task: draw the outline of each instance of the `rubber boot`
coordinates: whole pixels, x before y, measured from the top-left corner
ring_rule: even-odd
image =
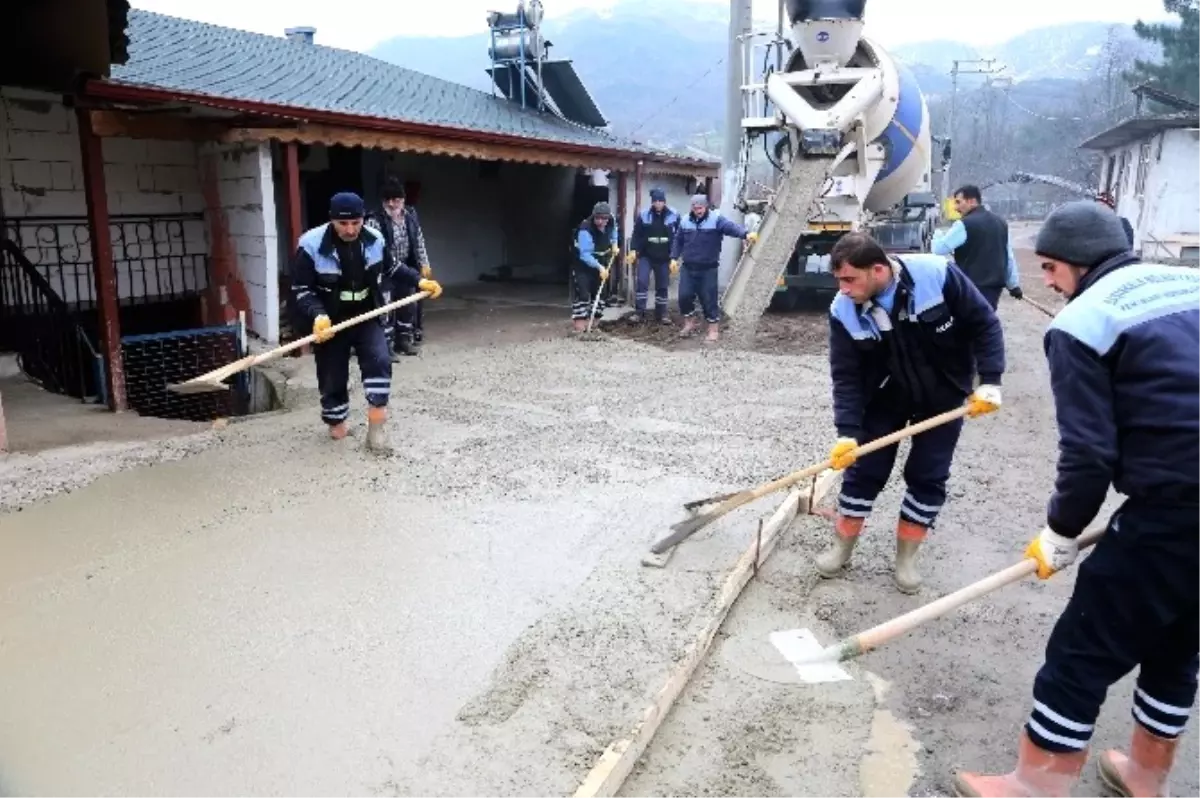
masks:
[[[841,573],[850,560],[865,521],[863,518],[844,516],[839,514],[834,521],[835,536],[831,546],[815,559],[815,565],[819,575],[825,578],[834,578]]]
[[[331,438],[335,440],[342,440],[348,435],[348,428],[345,422],[341,422],[330,426],[329,431]]]
[[[719,341],[719,324],[715,323],[710,323],[707,327],[706,341],[711,343]]]
[[[405,336],[401,336],[397,339],[395,351],[404,356],[416,356],[418,347],[411,338]]]
[[[371,451],[381,454],[387,454],[391,452],[391,448],[385,427],[387,413],[385,407],[370,407],[367,414],[368,418],[367,446]]]
[[[1029,738],[1026,731],[1022,730],[1019,743],[1018,760],[1014,771],[1003,775],[986,775],[962,771],[955,776],[955,791],[958,796],[968,796],[972,798],[988,798],[1038,796],[1068,796],[1072,787],[1081,773],[1087,757],[1087,750],[1068,753],[1049,752],[1038,747]]]
[[[586,331],[587,323],[586,319],[573,319],[573,332],[577,334],[582,333]]]
[[[915,565],[917,554],[927,532],[927,528],[902,519],[898,522],[894,574],[894,583],[900,592],[911,595],[919,592],[922,584],[922,579]]]
[[[1119,750],[1105,750],[1098,759],[1098,770],[1105,785],[1121,796],[1169,796],[1169,773],[1174,761],[1178,740],[1159,737],[1149,732],[1139,723],[1135,723],[1131,739],[1128,756]]]
[[[697,326],[697,322],[694,316],[689,316],[684,318],[684,325],[680,332],[680,337],[687,337],[693,334]]]

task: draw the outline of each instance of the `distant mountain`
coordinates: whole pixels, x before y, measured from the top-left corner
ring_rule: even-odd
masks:
[[[710,144],[718,139],[723,117],[728,22],[727,13],[721,5],[688,3],[684,0],[626,0],[605,11],[579,10],[544,22],[543,33],[552,44],[550,57],[571,59],[581,79],[617,133],[660,146],[699,142],[707,134]],[[1139,55],[1154,55],[1129,27],[1096,23],[1077,23],[1031,30],[994,48],[981,49],[952,41],[934,41],[889,48],[893,55],[911,67],[931,103],[950,91],[952,60],[994,56],[1008,67],[1002,72],[1038,94],[1041,86],[1082,79],[1099,66],[1111,29],[1115,46],[1135,49]],[[482,33],[469,36],[441,38],[394,37],[378,45],[370,54],[394,63],[486,91],[493,91],[487,73],[490,35]],[[962,76],[960,87],[979,84],[981,78]]]

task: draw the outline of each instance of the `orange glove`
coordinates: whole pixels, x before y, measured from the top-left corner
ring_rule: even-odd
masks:
[[[322,343],[333,337],[334,333],[329,331],[332,325],[330,318],[326,315],[322,314],[315,318],[312,331],[317,343]]]
[[[439,283],[430,279],[421,279],[418,283],[418,290],[424,292],[430,292],[430,299],[436,299],[442,294],[443,290]]]

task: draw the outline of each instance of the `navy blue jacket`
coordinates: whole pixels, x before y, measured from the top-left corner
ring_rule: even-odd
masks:
[[[1195,504],[1200,475],[1200,275],[1196,269],[1142,263],[1127,252],[1088,271],[1067,306],[1052,320],[1043,344],[1049,364],[1060,438],[1057,481],[1047,511],[1049,527],[1064,537],[1077,537],[1099,512],[1111,484],[1120,494],[1161,504]]]
[[[290,266],[293,314],[302,327],[309,325],[320,315],[327,315],[337,321],[341,299],[342,271],[337,249],[337,235],[330,222],[307,231],[301,236]],[[365,269],[364,278],[377,307],[382,303],[382,295],[379,290],[387,256],[382,235],[371,228],[363,226],[356,243],[360,247]]]
[[[893,259],[896,279],[904,284],[908,306],[889,309],[895,325],[913,325],[904,329],[905,340],[914,342],[925,362],[935,371],[941,407],[925,407],[921,410],[947,410],[964,400],[973,390],[974,377],[977,371],[983,384],[999,385],[1005,368],[1004,340],[1000,323],[990,305],[964,273],[940,255],[916,254]],[[840,292],[830,307],[830,357],[835,423],[839,436],[860,439],[866,407],[890,376],[888,347],[868,305],[859,305]],[[895,296],[898,282],[888,292]]]
[[[681,219],[671,246],[671,259],[681,259],[685,267],[700,270],[714,269],[718,267],[724,236],[745,238],[748,232],[745,228],[720,215],[718,211],[711,209],[698,221],[690,213]]]
[[[630,242],[630,250],[647,255],[660,247],[664,252],[669,253],[680,222],[680,215],[669,206],[665,206],[662,215],[662,220],[669,232],[669,240],[665,242],[649,242],[647,236],[653,222],[654,213],[653,208],[646,208],[636,215]]]

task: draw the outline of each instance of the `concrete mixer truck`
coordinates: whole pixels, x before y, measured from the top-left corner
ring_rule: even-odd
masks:
[[[928,109],[915,77],[876,43],[863,36],[865,0],[781,0],[779,32],[768,38],[764,60],[759,62],[761,33],[743,37],[742,69],[765,62],[764,75],[743,80],[742,156],[738,167],[736,209],[761,217],[758,244],[742,254],[721,301],[735,328],[753,328],[769,304],[788,306],[806,292],[837,289],[829,269],[828,252],[839,237],[851,230],[867,229],[898,250],[926,249],[936,221],[937,201],[931,190],[931,136]],[[749,159],[760,139],[777,171],[771,197],[757,206],[745,197]],[[785,11],[790,28],[790,39],[782,24]]]

